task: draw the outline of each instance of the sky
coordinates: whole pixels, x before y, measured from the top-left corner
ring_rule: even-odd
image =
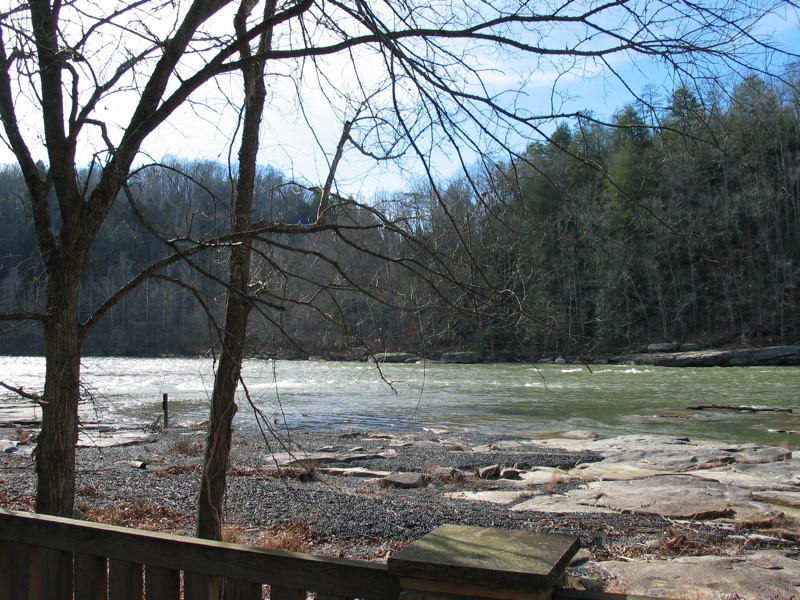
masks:
[[[490,93],[502,94],[514,88],[523,92],[513,97],[515,105],[535,114],[591,110],[600,118],[608,118],[631,99],[630,91],[639,94],[649,86],[665,90],[673,88],[672,72],[659,63],[643,59],[634,62],[622,54],[610,58],[610,64],[629,88],[597,66],[593,72],[591,62],[583,75],[572,69],[561,75],[545,66],[531,69],[530,57],[508,56],[486,56],[477,54],[475,65],[486,69],[483,80]],[[344,96],[335,97],[321,89],[317,78],[306,75],[301,81],[302,109],[296,99],[294,73],[285,69],[268,79],[269,107],[264,119],[259,163],[279,168],[289,177],[315,185],[324,184],[330,159],[339,138],[343,121],[355,113],[353,102]],[[240,82],[235,76],[210,84],[145,143],[142,161],[178,157],[189,160],[211,160],[223,162],[236,157],[236,147],[230,144],[235,135]],[[367,199],[386,190],[402,190],[422,174],[421,164],[412,160],[377,164],[363,158],[350,144],[336,176],[339,194]],[[351,89],[357,77],[363,85],[377,85],[381,65],[378,57],[360,55],[357,74],[331,59],[324,70],[332,85],[339,89]],[[800,54],[800,28],[797,12],[784,5],[774,15],[758,24],[760,31],[771,35],[781,47]],[[421,144],[430,151],[434,176],[450,178],[459,169],[454,149],[433,139],[420,137]],[[98,117],[124,124],[136,100],[136,95],[117,94],[101,103]],[[35,109],[20,104],[21,118],[35,156],[47,162],[41,139],[39,118]],[[97,128],[87,127],[89,136],[81,148],[78,162],[88,164],[99,140]],[[528,135],[521,130],[509,142],[523,150]],[[7,148],[0,146],[0,163],[13,163],[13,156]],[[465,160],[474,160],[476,155],[466,150]]]

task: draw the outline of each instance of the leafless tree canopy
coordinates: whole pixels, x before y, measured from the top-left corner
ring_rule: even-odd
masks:
[[[82,344],[98,320],[126,293],[181,260],[207,272],[199,256],[210,247],[235,244],[252,237],[305,254],[311,262],[331,264],[336,275],[328,285],[355,285],[333,255],[295,241],[302,235],[332,234],[344,245],[363,244],[368,256],[398,260],[373,232],[393,231],[417,250],[401,260],[434,290],[454,286],[444,296],[455,308],[479,310],[486,302],[467,297],[472,290],[503,299],[510,316],[520,302],[503,288],[493,289],[480,264],[471,258],[469,233],[437,184],[446,161],[466,169],[465,187],[480,192],[468,168],[477,163],[525,159],[524,142],[547,140],[556,121],[572,117],[585,124],[600,117],[578,113],[572,100],[585,80],[627,88],[632,97],[651,107],[651,98],[630,81],[629,63],[658,74],[673,87],[703,88],[709,83],[743,75],[772,76],[793,54],[775,45],[769,36],[781,17],[796,23],[796,6],[791,2],[723,1],[707,6],[686,1],[540,2],[295,1],[280,2],[265,11],[263,3],[247,0],[246,11],[230,0],[141,0],[134,2],[13,0],[0,11],[0,113],[4,141],[22,172],[41,265],[42,296],[37,303],[3,315],[4,320],[34,319],[44,331],[47,372],[43,394],[44,418],[37,453],[37,511],[71,515]],[[220,137],[233,143],[238,131],[224,117],[246,105],[235,76],[245,67],[263,63],[266,88],[266,131],[279,131],[282,118],[305,122],[333,168],[322,173],[342,173],[341,161],[399,165],[402,173],[417,173],[431,191],[430,214],[456,237],[415,236],[418,215],[384,211],[369,198],[351,199],[352,177],[325,177],[320,186],[318,219],[301,225],[262,219],[249,231],[199,239],[188,233],[180,240],[161,235],[171,251],[92,304],[94,313],[82,311],[81,284],[97,237],[119,199],[126,195],[132,211],[140,211],[130,187],[132,171],[152,156],[161,160],[161,145],[201,123],[216,125]],[[334,126],[331,140],[318,128],[320,110]],[[294,140],[277,139],[266,146],[274,152]],[[235,13],[249,15],[234,28]],[[459,272],[454,265],[465,260],[468,270]],[[270,44],[258,44],[268,32]]]

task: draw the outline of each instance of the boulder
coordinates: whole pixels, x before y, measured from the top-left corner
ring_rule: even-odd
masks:
[[[478,469],[478,476],[482,479],[486,479],[497,478],[500,473],[500,465],[494,464],[495,465],[486,466]]]
[[[476,352],[471,352],[463,351],[461,352],[447,352],[442,355],[441,362],[449,364],[473,364],[481,362],[482,358],[480,353]]]
[[[431,474],[432,476],[442,480],[453,481],[463,476],[463,472],[458,469],[451,467],[446,467],[440,466],[435,468],[434,468]]]
[[[510,468],[505,468],[500,471],[500,479],[519,479],[520,475],[520,471],[516,469]]]
[[[423,487],[427,482],[425,476],[420,473],[394,473],[378,480],[379,485],[383,487],[390,487],[402,489],[409,489]]]
[[[404,363],[417,357],[414,354],[401,352],[386,352],[384,353],[377,353],[371,356],[371,360],[378,363]]]
[[[660,353],[664,352],[668,353],[677,352],[681,345],[677,342],[662,342],[660,343],[652,343],[647,346],[647,351],[650,353]]]

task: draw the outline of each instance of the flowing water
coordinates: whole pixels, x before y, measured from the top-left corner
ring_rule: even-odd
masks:
[[[603,435],[646,433],[735,442],[800,445],[800,434],[770,432],[770,430],[800,431],[800,367],[675,368],[611,365],[566,365],[494,364],[484,365],[398,364],[381,365],[347,362],[247,360],[243,371],[249,400],[271,423],[298,429],[368,428],[388,430],[438,426],[462,427],[481,431],[529,434],[554,431],[589,430]],[[87,358],[83,362],[84,386],[91,399],[82,410],[103,422],[138,426],[150,424],[161,414],[162,394],[169,394],[170,422],[201,422],[208,419],[210,390],[213,384],[213,360],[200,358]],[[0,358],[0,381],[34,390],[42,388],[44,369],[43,358]],[[693,411],[686,407],[701,404],[795,408],[795,413],[743,413],[719,410]],[[254,410],[242,392],[235,426],[242,428],[255,426]]]

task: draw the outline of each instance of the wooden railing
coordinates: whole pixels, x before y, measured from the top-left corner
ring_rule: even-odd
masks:
[[[223,586],[225,598],[241,600],[262,600],[267,584],[271,600],[304,600],[307,592],[315,592],[317,599],[360,598],[367,600],[397,599],[401,593],[398,578],[389,574],[386,565],[262,549],[13,511],[0,510],[0,600],[65,600],[69,599],[150,600],[207,600],[220,598],[219,591]]]
[[[390,558],[389,565],[284,552],[0,509],[0,600],[273,600],[305,600],[311,591],[317,600],[361,599],[366,600],[418,600],[470,598],[514,598],[562,600],[659,600],[654,598],[557,589],[561,576],[578,547],[577,539],[564,536],[443,525]]]

